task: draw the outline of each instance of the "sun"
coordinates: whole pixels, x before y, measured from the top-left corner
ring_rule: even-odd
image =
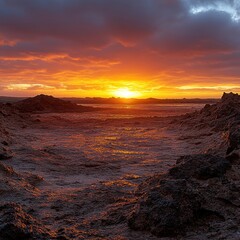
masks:
[[[126,98],[132,98],[136,97],[140,95],[138,92],[129,90],[128,88],[120,88],[116,90],[113,93],[115,97]]]

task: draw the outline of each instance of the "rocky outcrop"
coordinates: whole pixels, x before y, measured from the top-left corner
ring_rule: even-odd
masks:
[[[240,97],[238,94],[230,93],[224,93],[222,97],[220,102],[212,105],[207,104],[202,110],[187,114],[177,119],[177,122],[190,126],[199,128],[210,127],[217,131],[228,130],[237,124],[240,124]]]
[[[240,214],[239,210],[240,204],[240,177],[239,166],[231,163],[226,159],[208,155],[195,155],[191,156],[187,156],[182,159],[165,175],[155,176],[139,187],[137,194],[141,196],[137,205],[135,208],[129,221],[129,227],[136,230],[149,231],[159,237],[182,237],[187,240],[190,234],[193,240],[195,236],[212,234],[213,239],[220,239],[224,236],[227,237],[221,239],[239,239],[235,237],[240,235],[238,226],[240,219]]]
[[[218,177],[222,177],[226,172],[226,170],[230,168],[230,163],[224,158],[207,154],[201,154],[199,155],[193,155],[181,157],[177,162],[176,166],[170,169],[169,172],[169,176],[170,176],[176,179],[189,179],[193,178],[201,180],[206,180],[210,178]]]
[[[225,156],[207,154],[193,155],[181,157],[177,162],[166,174],[154,176],[140,185],[139,189],[136,193],[138,200],[129,219],[129,227],[135,230],[142,231],[148,231],[159,237],[172,237],[176,239],[240,239],[240,231],[239,227],[240,219],[240,130],[240,95],[231,93],[229,94],[224,94],[220,102],[213,105],[207,105],[200,111],[180,117],[178,121],[189,128],[197,125],[198,128],[210,128],[216,131],[222,131],[226,137],[226,141],[228,146]]]
[[[97,110],[95,108],[78,105],[69,101],[65,101],[51,96],[43,95],[43,94],[32,98],[28,98],[23,100],[16,103],[14,103],[14,105],[20,112],[27,113],[41,113],[56,112],[84,112],[93,111]]]
[[[53,239],[49,230],[42,224],[34,218],[29,214],[24,211],[21,205],[14,203],[7,203],[9,204],[4,204],[0,206],[0,239],[9,240],[14,240],[18,239],[24,240],[37,239],[35,240]]]

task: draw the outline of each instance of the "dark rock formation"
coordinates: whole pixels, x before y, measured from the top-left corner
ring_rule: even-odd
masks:
[[[5,204],[0,206],[0,239],[9,240],[15,240],[19,239],[24,240],[30,240],[37,239],[35,240],[53,239],[51,236],[50,231],[43,227],[44,225],[41,224],[29,214],[24,211],[22,207],[18,204],[12,203],[8,203],[10,204]]]
[[[235,125],[237,126],[232,127],[230,131],[229,130],[228,139],[228,143],[229,143],[228,145],[227,154],[230,154],[232,151],[240,149],[240,127],[239,125]]]
[[[146,196],[145,195],[129,220],[129,226],[136,230],[140,230],[149,231],[154,234],[158,236],[164,237],[169,236],[175,236],[184,232],[185,226],[193,220],[197,211],[200,209],[202,200],[200,195],[187,181],[183,180],[167,179],[169,180],[163,178],[159,181],[159,185],[151,189]]]
[[[219,177],[223,176],[223,175],[226,171],[226,170],[230,168],[230,163],[224,158],[216,156],[201,154],[203,155],[194,155],[181,157],[177,162],[177,165],[169,170],[169,175],[174,178],[177,179],[188,179],[193,178],[201,180],[206,180],[210,178]]]
[[[91,107],[86,107],[78,105],[69,101],[65,101],[51,96],[43,95],[44,94],[31,98],[25,99],[16,103],[14,103],[14,105],[20,112],[27,113],[38,113],[45,112],[43,113],[52,112],[81,112],[96,111],[96,109]]]
[[[169,170],[165,175],[157,175],[149,179],[140,185],[136,195],[139,199],[129,219],[129,227],[135,230],[148,231],[160,237],[173,237],[179,239],[240,239],[240,230],[239,226],[240,220],[240,131],[240,95],[231,93],[227,95],[225,92],[220,102],[213,105],[207,105],[200,111],[180,117],[177,121],[188,129],[197,126],[198,129],[211,129],[215,131],[220,132],[225,136],[227,146],[226,155],[222,157],[217,154],[213,155],[205,154],[186,156],[179,159],[174,167]]]
[[[240,214],[239,210],[240,204],[240,181],[239,165],[230,164],[227,159],[207,155],[187,156],[180,160],[178,164],[165,175],[155,176],[141,185],[137,194],[141,195],[138,203],[129,220],[129,227],[136,230],[148,231],[160,237],[174,237],[185,236],[185,240],[190,232],[196,236],[200,234],[212,234],[217,237],[211,239],[220,239],[220,236],[230,236],[222,239],[239,239],[234,237],[239,235],[238,226],[240,219]]]
[[[202,110],[193,113],[187,114],[179,118],[178,122],[189,125],[195,127],[201,128],[206,127],[210,127],[217,131],[228,130],[235,125],[240,123],[240,97],[238,94],[228,93],[230,94],[224,93],[220,102],[212,105],[207,104]]]

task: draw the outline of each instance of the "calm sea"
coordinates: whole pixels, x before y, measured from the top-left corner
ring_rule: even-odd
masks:
[[[83,113],[81,117],[94,118],[105,118],[103,119],[112,118],[121,118],[144,117],[163,117],[180,115],[195,111],[203,108],[205,104],[193,104],[186,103],[182,104],[80,104],[80,105],[106,109],[102,111],[96,112]]]

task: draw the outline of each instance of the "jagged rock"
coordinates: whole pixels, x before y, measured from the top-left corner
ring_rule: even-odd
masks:
[[[229,154],[233,151],[239,149],[240,149],[240,128],[239,126],[235,126],[231,128],[229,132],[228,143],[229,141],[229,146],[227,150],[227,154]]]
[[[21,205],[13,203],[9,203],[0,206],[0,239],[9,240],[34,240],[34,239],[38,240],[53,239],[49,230],[38,221],[35,219],[30,215],[24,211]]]
[[[144,198],[138,207],[134,212],[132,216],[129,221],[129,226],[136,230],[150,231],[154,234],[158,236],[164,237],[169,236],[175,236],[183,233],[187,224],[193,220],[196,213],[200,210],[201,204],[201,197],[197,191],[184,180],[169,180],[161,179],[159,186],[152,188],[150,192]]]
[[[97,110],[95,108],[91,107],[80,106],[80,105],[67,101],[63,100],[42,94],[35,97],[25,99],[14,104],[14,106],[21,112],[26,113],[57,112],[85,112]]]
[[[239,98],[240,96],[237,94],[231,93],[233,92],[227,93],[224,92],[221,100],[223,101],[234,102],[239,102]]]
[[[182,124],[191,125],[189,126],[200,128],[206,127],[210,127],[214,129],[216,131],[221,131],[230,129],[234,124],[240,123],[240,97],[238,94],[228,93],[230,94],[224,93],[221,99],[221,101],[215,104],[211,105],[207,104],[202,110],[191,113],[179,118],[180,119],[178,121]]]
[[[152,177],[140,186],[136,196],[140,196],[138,203],[135,207],[129,221],[130,228],[143,231],[148,231],[160,237],[174,237],[180,239],[193,239],[193,236],[198,236],[200,233],[206,236],[210,234],[214,235],[214,239],[222,239],[221,236],[229,236],[230,239],[238,234],[238,225],[240,221],[240,213],[238,210],[240,206],[240,180],[239,167],[231,162],[231,168],[229,161],[223,158],[210,155],[194,155],[181,158],[176,165],[166,174]],[[186,237],[188,232],[191,232],[191,238]]]
[[[198,179],[207,179],[217,177],[222,177],[228,168],[230,168],[230,164],[229,161],[224,158],[217,156],[202,154],[198,154],[200,155],[195,155],[185,156],[181,158],[177,161],[177,165],[169,170],[169,175],[174,178],[179,179],[197,178]]]

